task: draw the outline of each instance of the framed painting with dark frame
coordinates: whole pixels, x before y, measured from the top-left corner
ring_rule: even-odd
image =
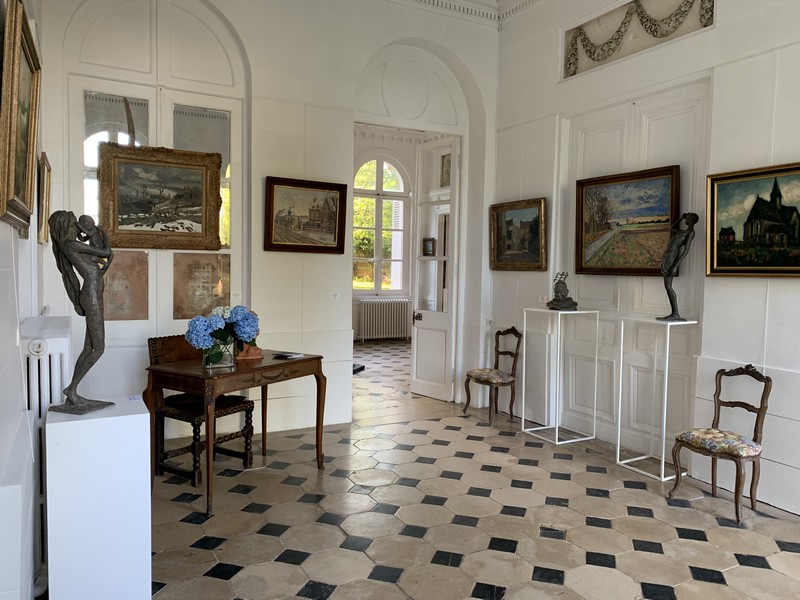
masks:
[[[422,238],[422,255],[428,257],[435,256],[436,252],[436,240],[432,237],[427,238]]]
[[[50,210],[51,176],[51,166],[44,150],[40,156],[39,162],[38,181],[38,203],[37,207],[38,223],[38,242],[45,245],[49,240],[49,225],[48,221]]]
[[[679,164],[657,168],[580,180],[576,182],[576,236],[575,271],[579,274],[648,276],[661,276],[660,262],[671,236],[671,228],[678,221],[680,209],[680,169]]]
[[[22,0],[9,0],[6,4],[5,36],[3,46],[2,83],[2,96],[0,100],[0,135],[7,150],[7,158],[5,163],[0,164],[0,188],[2,195],[0,202],[0,218],[18,228],[23,237],[27,237],[31,216],[34,210],[35,182],[37,166],[36,146],[39,110],[41,69]]]
[[[716,276],[800,276],[800,162],[781,165],[709,175],[707,179],[707,275]]]
[[[264,250],[340,254],[344,254],[344,237],[345,231],[347,184],[320,182],[268,176],[266,180],[266,197]]]
[[[99,165],[98,170],[100,209],[100,221],[106,228],[113,247],[131,248],[220,250],[219,231],[221,154],[217,153],[205,153],[158,147],[126,146],[111,142],[99,144]]]
[[[547,271],[546,217],[545,197],[497,204],[490,206],[490,269],[495,270],[524,271]]]

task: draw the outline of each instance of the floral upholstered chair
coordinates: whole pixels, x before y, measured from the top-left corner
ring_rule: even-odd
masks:
[[[522,335],[514,326],[501,331],[497,331],[495,335],[494,364],[493,368],[480,368],[471,370],[467,373],[465,382],[466,394],[466,401],[463,411],[465,415],[470,404],[470,381],[480,384],[489,386],[489,420],[491,424],[493,413],[497,414],[497,399],[499,387],[510,387],[509,419],[513,419],[513,406],[515,398],[515,377]],[[500,370],[500,356],[510,357],[513,361],[509,371]],[[513,350],[503,350],[502,347],[510,347],[513,345]],[[512,336],[511,344],[506,340],[506,336]]]
[[[734,493],[736,522],[741,524],[741,502],[745,478],[744,465],[748,462],[753,463],[750,490],[751,508],[756,509],[756,492],[759,480],[762,430],[772,384],[771,378],[763,375],[752,365],[748,365],[730,370],[720,369],[716,374],[716,384],[714,396],[714,417],[710,428],[696,428],[676,434],[672,455],[675,469],[675,483],[668,496],[672,498],[681,481],[682,471],[679,458],[680,450],[684,447],[694,452],[711,457],[712,472],[711,470],[712,495],[717,496],[717,459],[731,460],[735,463],[736,471],[735,489]],[[721,400],[723,379],[738,376],[748,376],[763,385],[759,405],[737,400]],[[722,407],[731,408],[741,408],[756,415],[754,430],[752,438],[724,429],[720,429],[720,413]]]

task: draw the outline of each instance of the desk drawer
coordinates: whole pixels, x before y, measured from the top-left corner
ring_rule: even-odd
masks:
[[[288,364],[279,368],[273,368],[255,373],[254,386],[261,386],[318,373],[318,365],[314,362],[304,362],[295,364]]]
[[[254,386],[254,373],[251,372],[232,375],[227,375],[224,377],[220,377],[217,381],[217,393],[219,394],[249,389]]]

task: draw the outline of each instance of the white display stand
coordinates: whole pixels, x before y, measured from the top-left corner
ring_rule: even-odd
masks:
[[[617,427],[616,460],[617,464],[640,474],[662,481],[674,480],[675,474],[665,476],[666,448],[666,420],[669,383],[670,349],[671,334],[672,328],[677,327],[696,325],[698,321],[665,321],[653,319],[625,317],[620,320],[620,338],[618,367],[619,371],[619,381],[617,403]],[[657,457],[654,453],[655,431],[655,417],[657,410],[653,406],[650,435],[650,453],[622,460],[620,460],[622,419],[623,377],[624,335],[626,322],[642,324],[664,328],[664,338],[662,351],[664,358],[661,419],[660,427],[661,433],[660,464],[659,474],[654,474],[632,466],[633,463]],[[654,403],[656,398],[656,388],[658,359],[658,336],[654,338],[653,361],[653,397]]]
[[[48,577],[50,600],[108,600],[138,600],[151,597],[150,415],[140,397],[116,400],[114,406],[80,416],[49,411],[46,418],[46,450]]]
[[[594,439],[596,435],[597,407],[597,385],[599,346],[599,310],[558,311],[549,309],[531,308],[523,308],[523,351],[522,374],[522,432],[557,445],[565,444]],[[563,368],[562,355],[563,351],[562,328],[562,321],[568,318],[583,315],[593,315],[595,320],[595,342],[592,429],[591,434],[577,431],[572,428],[561,426],[561,415],[563,403]],[[556,378],[554,416],[555,424],[525,428],[526,365],[528,320],[528,313],[537,313],[541,316],[546,316],[551,322],[555,321],[555,333],[556,345],[554,370]],[[574,436],[567,439],[560,439],[559,434],[560,429],[570,432]],[[553,430],[553,436],[549,437],[539,433],[548,430]],[[546,390],[550,387],[546,382]]]

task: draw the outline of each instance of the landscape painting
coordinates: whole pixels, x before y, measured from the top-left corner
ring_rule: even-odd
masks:
[[[197,249],[218,250],[221,246],[219,236],[219,212],[221,203],[219,177],[221,158],[219,154],[193,152],[163,148],[124,146],[114,143],[102,143],[99,148],[100,221],[107,228],[112,245],[116,247]]]
[[[341,184],[283,178],[269,176],[266,180],[265,234],[264,249],[297,252],[310,252],[344,254],[344,229],[346,217],[347,184]]]
[[[660,262],[671,236],[671,228],[678,218],[680,208],[679,193],[679,165],[581,180],[577,181],[576,234],[576,273],[612,275],[661,275]]]
[[[711,175],[707,178],[708,222],[707,274],[712,275],[762,275],[767,276],[800,275],[800,163]]]
[[[546,243],[545,198],[538,198],[497,204],[490,206],[490,266],[491,270],[542,271],[547,270]]]

